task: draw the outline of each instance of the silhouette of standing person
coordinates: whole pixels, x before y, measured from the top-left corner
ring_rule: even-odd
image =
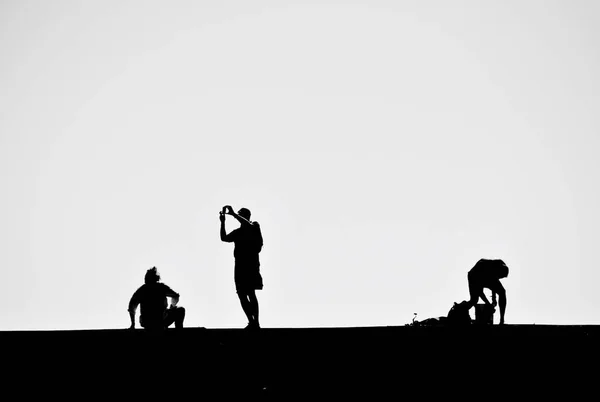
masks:
[[[475,306],[480,297],[486,305],[491,305],[483,291],[486,288],[492,290],[492,301],[491,306],[496,307],[496,295],[498,295],[500,312],[500,324],[504,324],[504,320],[506,305],[506,293],[504,288],[499,279],[508,277],[509,269],[501,259],[480,259],[468,273],[468,281],[469,285],[470,299],[467,305],[469,309]]]
[[[130,300],[128,310],[130,317],[131,324],[130,329],[135,329],[135,316],[138,305],[141,305],[140,324],[143,328],[150,330],[162,330],[167,328],[174,323],[176,328],[183,328],[183,323],[185,315],[185,308],[176,306],[179,300],[179,294],[174,291],[165,284],[160,282],[160,276],[156,267],[147,270],[145,277],[145,283],[135,291]],[[171,297],[171,305],[168,309],[167,297]]]
[[[231,206],[225,206],[220,213],[220,237],[223,242],[234,242],[234,280],[237,294],[244,312],[248,320],[248,324],[245,329],[259,329],[259,307],[257,297],[255,291],[263,289],[263,283],[260,268],[259,254],[263,245],[263,240],[261,230],[259,224],[250,220],[251,212],[246,208],[241,208],[236,214]],[[225,228],[225,215],[231,215],[240,222],[240,227],[227,234]]]

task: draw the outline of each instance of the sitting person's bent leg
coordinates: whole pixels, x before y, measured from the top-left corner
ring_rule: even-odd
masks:
[[[181,307],[176,307],[172,308],[169,308],[166,313],[164,323],[164,327],[167,328],[172,324],[175,323],[175,328],[183,328],[183,323],[185,316],[185,308]]]
[[[183,328],[183,324],[185,316],[185,308],[183,307],[177,307],[176,310],[175,324],[175,328]]]

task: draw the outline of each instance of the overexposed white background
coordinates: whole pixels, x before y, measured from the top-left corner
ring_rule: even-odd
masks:
[[[233,245],[220,242],[218,212],[224,204],[249,208],[262,227],[265,244],[261,257],[265,290],[258,292],[262,327],[405,325],[418,312],[418,319],[446,315],[453,302],[468,299],[467,272],[479,258],[502,258],[508,264],[506,323],[599,324],[600,316],[599,270],[596,249],[600,241],[600,29],[600,3],[591,1],[92,1],[2,1],[0,9],[0,330],[122,328],[128,327],[127,303],[150,267],[157,266],[165,282],[181,294],[180,305],[187,308],[186,326],[242,327],[247,324],[233,288]],[[227,231],[238,226],[230,218]]]

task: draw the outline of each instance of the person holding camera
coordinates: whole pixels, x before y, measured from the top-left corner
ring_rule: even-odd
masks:
[[[236,214],[231,206],[228,205],[223,207],[219,215],[220,221],[220,237],[223,242],[234,242],[234,280],[237,294],[244,312],[248,320],[248,324],[245,329],[259,329],[259,306],[255,290],[263,290],[263,282],[260,270],[259,254],[262,249],[263,241],[260,225],[256,222],[250,221],[251,213],[247,208],[240,208]],[[226,215],[232,216],[240,223],[240,227],[226,234],[225,225],[225,221]]]

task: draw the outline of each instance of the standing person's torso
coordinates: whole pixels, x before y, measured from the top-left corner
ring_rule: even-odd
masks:
[[[253,222],[250,226],[243,226],[237,229],[232,233],[234,236],[234,257],[244,259],[257,259],[262,246],[262,237],[260,232],[260,228],[257,223]]]

